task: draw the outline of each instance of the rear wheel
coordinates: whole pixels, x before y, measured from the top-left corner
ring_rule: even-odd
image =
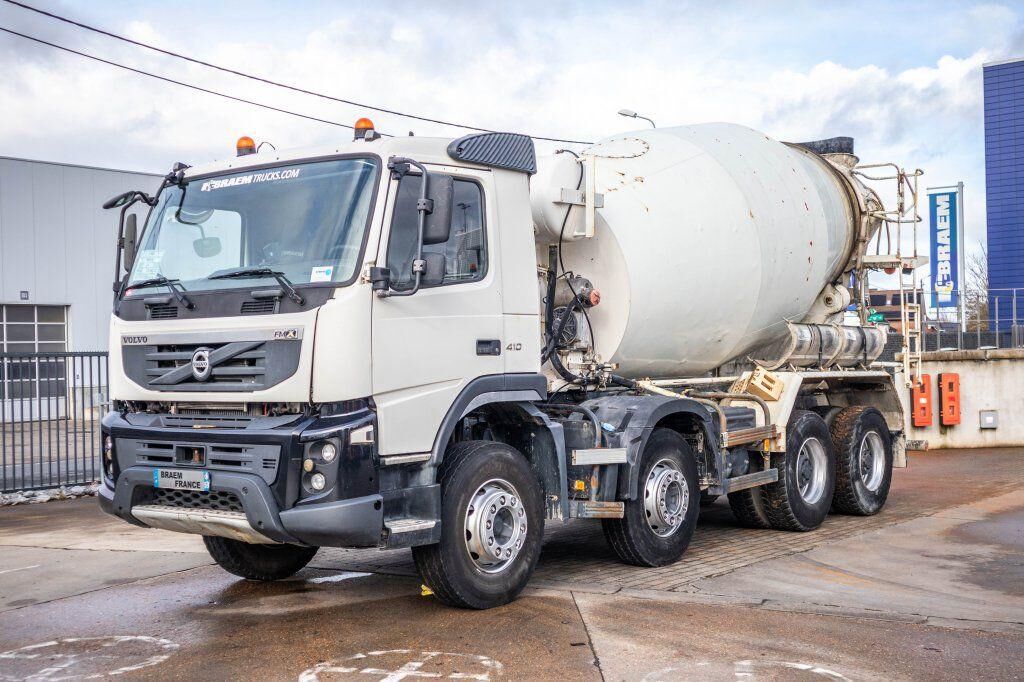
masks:
[[[807,531],[819,527],[826,517],[832,503],[835,484],[835,457],[831,434],[822,417],[811,411],[794,411],[787,428],[786,452],[771,454],[771,465],[778,470],[778,481],[764,487],[767,516],[773,528],[795,531]]]
[[[734,516],[741,525],[748,528],[763,529],[768,529],[772,527],[767,514],[765,501],[762,488],[756,487],[742,490],[728,494],[729,504]]]
[[[834,498],[832,504],[833,511],[857,515],[872,515],[880,511],[886,501],[891,482],[893,459],[892,441],[888,426],[880,412],[876,408],[860,406],[844,408],[835,418],[830,429],[837,456],[837,468]]]
[[[657,428],[648,439],[642,457],[638,495],[636,499],[626,501],[623,519],[604,519],[602,523],[606,538],[616,555],[623,561],[630,564],[649,567],[666,565],[679,559],[685,551],[693,535],[699,509],[700,492],[696,467],[691,448],[683,437],[671,429]]]
[[[317,552],[319,548],[285,544],[251,544],[227,538],[212,536],[203,536],[204,543],[211,556],[219,566],[230,573],[250,580],[273,581],[289,577],[303,568],[310,562]]]
[[[508,445],[489,441],[466,441],[455,445],[448,451],[440,468],[442,517],[441,542],[413,548],[413,558],[423,581],[441,602],[461,608],[487,609],[510,602],[520,593],[530,579],[539,557],[544,527],[543,496],[540,485],[523,455]]]

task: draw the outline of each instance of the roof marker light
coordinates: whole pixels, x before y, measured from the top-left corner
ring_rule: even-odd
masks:
[[[367,141],[371,141],[380,137],[375,131],[373,122],[369,118],[362,117],[357,120],[354,126],[354,139],[358,140],[362,139]]]
[[[236,156],[240,157],[246,155],[255,154],[257,150],[254,140],[248,136],[241,136],[236,143]]]

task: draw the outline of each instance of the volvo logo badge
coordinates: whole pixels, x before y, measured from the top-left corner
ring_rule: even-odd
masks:
[[[195,351],[192,356],[191,363],[192,374],[197,381],[206,381],[210,376],[212,372],[212,365],[210,361],[210,350],[206,348],[200,348]]]

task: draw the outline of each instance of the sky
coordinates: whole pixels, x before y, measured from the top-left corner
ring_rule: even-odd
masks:
[[[967,244],[975,252],[984,241],[984,188],[982,64],[1024,55],[1024,2],[730,2],[474,2],[197,2],[58,2],[24,0],[55,13],[197,58],[342,98],[486,128],[593,141],[639,126],[615,113],[627,107],[653,119],[660,127],[716,121],[737,122],[789,142],[852,135],[860,159],[924,169],[924,187],[965,182]],[[232,102],[94,62],[0,32],[0,155],[163,173],[177,160],[192,164],[233,155],[235,139],[244,134],[284,149],[351,138],[348,130]],[[467,131],[393,116],[254,83],[68,26],[0,1],[0,26],[206,88],[348,124],[367,114],[385,133],[456,136]],[[540,152],[566,145],[538,144]]]

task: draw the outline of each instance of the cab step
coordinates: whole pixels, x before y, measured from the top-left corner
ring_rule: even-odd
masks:
[[[399,518],[385,521],[384,546],[389,549],[410,547],[438,542],[440,538],[440,523],[437,519],[417,518]]]

